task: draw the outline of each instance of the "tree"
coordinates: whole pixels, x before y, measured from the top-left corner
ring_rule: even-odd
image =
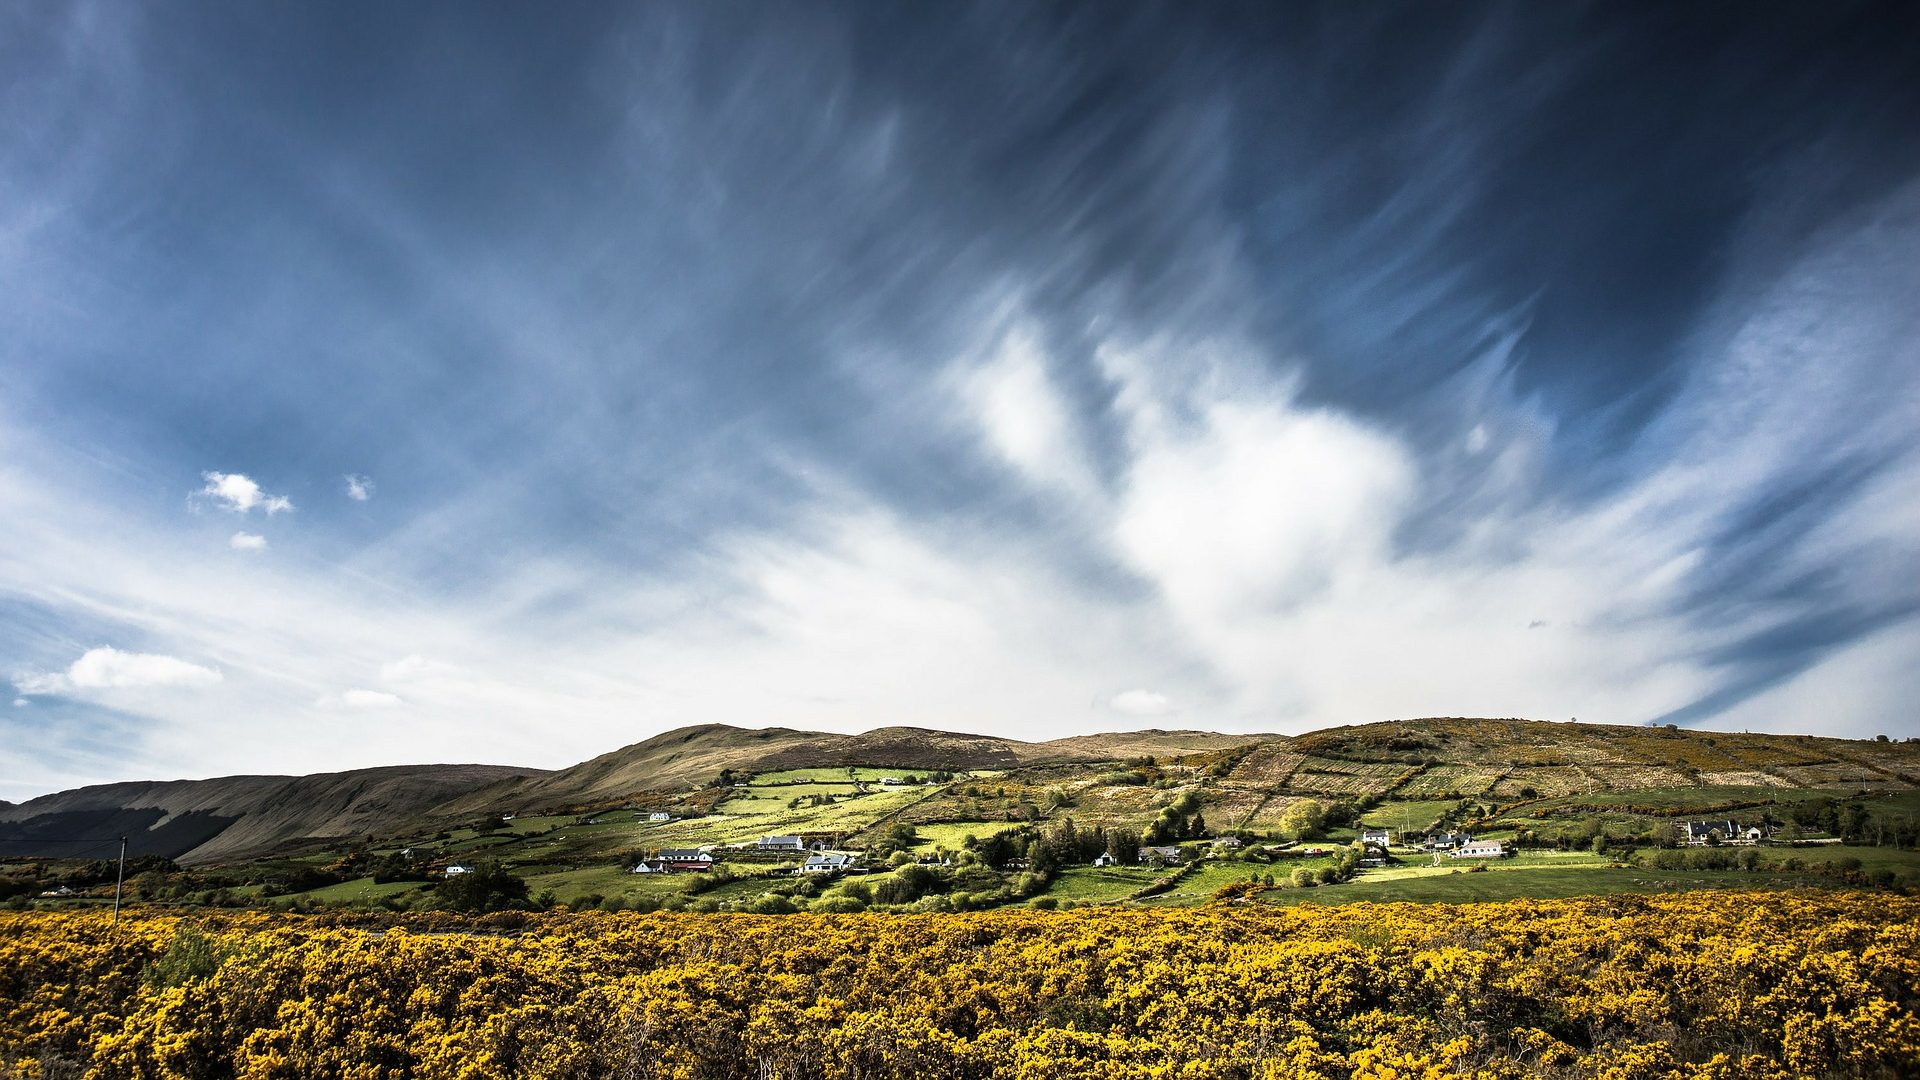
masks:
[[[496,863],[482,863],[467,873],[447,879],[437,887],[436,894],[443,906],[459,911],[482,912],[523,909],[530,906],[527,883]]]
[[[1313,839],[1320,836],[1325,824],[1325,809],[1317,800],[1307,799],[1293,803],[1283,813],[1279,822],[1280,831],[1290,839],[1299,840]]]

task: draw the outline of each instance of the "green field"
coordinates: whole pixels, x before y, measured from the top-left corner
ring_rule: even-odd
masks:
[[[919,838],[914,850],[929,852],[943,847],[949,850],[959,850],[965,837],[971,835],[981,840],[1005,831],[1019,827],[1022,823],[1002,821],[965,821],[927,824],[915,823],[915,829]]]
[[[1738,871],[1655,871],[1636,869],[1535,869],[1475,873],[1446,871],[1419,876],[1360,878],[1343,885],[1298,889],[1274,889],[1260,895],[1260,902],[1282,905],[1307,903],[1340,904],[1359,902],[1466,902],[1528,898],[1544,899],[1616,893],[1655,893],[1702,889],[1819,887],[1822,879],[1790,875],[1751,874]]]
[[[1281,872],[1263,865],[1234,861],[1207,861],[1181,879],[1173,890],[1138,901],[1142,906],[1191,906],[1210,902],[1219,888],[1273,872],[1277,880]]]
[[[1120,900],[1164,875],[1143,867],[1131,868],[1118,868],[1072,867],[1059,872],[1045,895],[1061,900],[1074,900],[1086,902],[1108,902]]]
[[[905,779],[910,776],[926,777],[923,772],[899,768],[856,766],[852,767],[803,768],[756,774],[751,781],[752,786],[777,785],[808,781],[849,783],[854,780],[876,782],[886,777]]]
[[[412,892],[421,888],[424,883],[416,881],[396,881],[376,884],[371,877],[356,879],[294,895],[302,898],[326,903],[349,905],[373,902],[391,896]]]
[[[1459,804],[1455,801],[1435,800],[1386,802],[1364,814],[1359,821],[1367,827],[1390,829],[1396,838],[1406,829],[1425,830],[1447,812],[1452,810]]]

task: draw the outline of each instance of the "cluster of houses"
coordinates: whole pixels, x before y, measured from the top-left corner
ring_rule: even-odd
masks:
[[[765,853],[807,853],[807,858],[796,871],[804,874],[831,873],[858,869],[858,859],[855,855],[824,850],[825,841],[809,842],[798,836],[768,836],[760,839],[754,846],[757,851]],[[634,866],[632,873],[695,873],[711,870],[715,864],[714,845],[691,849],[662,849],[655,858],[642,860]]]
[[[1179,865],[1182,860],[1182,849],[1175,845],[1147,845],[1139,848],[1134,862],[1140,865],[1148,865],[1157,861],[1164,865]],[[1093,865],[1097,867],[1108,867],[1121,865],[1121,860],[1110,852],[1105,852],[1094,858]]]
[[[832,845],[825,836],[777,835],[760,837],[754,846],[759,853],[803,853],[809,851],[828,851]]]
[[[1762,825],[1742,826],[1730,820],[1705,821],[1684,820],[1674,822],[1678,841],[1685,846],[1704,846],[1721,844],[1734,845],[1754,845],[1771,839],[1769,832]]]

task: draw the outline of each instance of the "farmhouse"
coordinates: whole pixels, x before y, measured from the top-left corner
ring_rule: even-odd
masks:
[[[1116,856],[1109,852],[1103,852],[1093,860],[1094,867],[1110,867],[1119,864],[1120,860]]]
[[[1361,833],[1360,840],[1365,845],[1376,846],[1384,848],[1390,846],[1391,834],[1389,830],[1381,829],[1364,829]]]
[[[470,873],[473,871],[473,867],[462,864],[452,864],[445,868],[445,876],[449,878]]]
[[[1424,846],[1429,850],[1438,851],[1448,851],[1473,841],[1473,836],[1463,831],[1456,831],[1440,830],[1430,835]]]
[[[1455,858],[1500,858],[1508,854],[1502,841],[1471,841],[1460,845],[1450,855]]]
[[[1143,864],[1150,862],[1156,856],[1169,866],[1179,864],[1181,860],[1181,849],[1177,846],[1143,846],[1139,852],[1138,861]]]
[[[666,864],[657,860],[642,860],[634,866],[632,872],[636,874],[649,874],[667,873],[671,872]]]
[[[810,855],[800,869],[804,873],[830,873],[849,869],[853,867],[855,860],[853,855],[828,852],[817,852]]]
[[[1217,849],[1230,852],[1239,850],[1243,845],[1239,838],[1232,836],[1226,836],[1214,840],[1212,846]]]
[[[758,850],[764,852],[792,852],[797,853],[806,850],[807,846],[801,837],[796,835],[772,835],[761,837],[757,843]]]
[[[664,811],[654,811],[649,813],[648,818],[648,822],[659,823],[664,823],[672,820],[672,816],[670,812]]]
[[[1700,846],[1712,844],[1741,844],[1756,843],[1765,837],[1765,832],[1757,827],[1745,828],[1730,820],[1696,821],[1687,820],[1675,822],[1677,837],[1682,844],[1688,846]]]
[[[713,860],[711,853],[704,849],[665,849],[660,852],[658,861],[670,870],[706,870],[712,866]]]

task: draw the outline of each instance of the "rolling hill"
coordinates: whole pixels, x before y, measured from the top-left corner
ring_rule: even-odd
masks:
[[[302,841],[368,835],[417,835],[487,814],[578,811],[623,805],[683,805],[704,789],[706,811],[719,801],[739,828],[802,826],[816,811],[742,813],[768,799],[799,804],[816,788],[762,789],[734,800],[712,787],[727,769],[737,775],[864,766],[907,773],[953,772],[995,776],[990,793],[973,783],[932,791],[869,822],[833,809],[833,832],[867,830],[891,819],[966,832],[972,823],[1011,822],[1067,800],[1083,815],[1111,821],[1149,821],[1173,791],[1193,791],[1214,828],[1271,830],[1290,805],[1305,798],[1390,808],[1397,823],[1473,801],[1547,811],[1645,792],[1633,806],[1717,805],[1840,791],[1910,791],[1920,787],[1920,744],[1499,719],[1425,718],[1326,729],[1295,736],[1144,730],[1033,742],[908,727],[883,728],[857,735],[705,725],[672,730],[558,771],[471,765],[406,766],[302,777],[244,776],[209,780],[111,784],[55,794],[0,808],[0,855],[83,855],[86,841],[129,834],[133,851],[202,862],[239,860]],[[703,826],[688,823],[687,841],[704,840]],[[1138,762],[1136,784],[1118,763]]]
[[[414,821],[449,798],[481,786],[531,775],[540,771],[484,765],[431,765],[386,767],[302,776],[235,776],[210,779],[120,783],[79,788],[0,808],[0,855],[104,856],[112,853],[111,837],[127,835],[130,855],[159,855],[192,862],[237,858],[308,838],[329,838],[388,831]]]
[[[725,769],[743,771],[871,765],[910,770],[1001,770],[1041,764],[1095,763],[1144,754],[1190,753],[1242,745],[1267,737],[1153,730],[1082,736],[1038,743],[910,727],[880,728],[857,735],[839,735],[779,728],[749,729],[713,724],[676,729],[553,773],[500,783],[464,793],[437,808],[452,816],[509,808],[534,809],[614,798],[638,791],[671,792],[704,785]]]

